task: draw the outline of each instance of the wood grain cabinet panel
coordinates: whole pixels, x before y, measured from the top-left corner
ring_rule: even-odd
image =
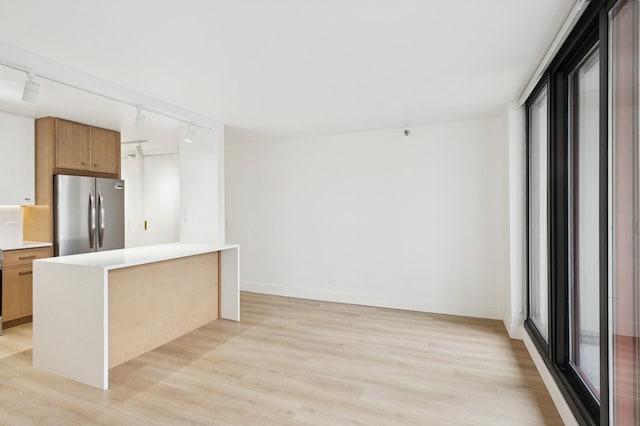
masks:
[[[82,170],[89,170],[90,149],[89,145],[90,131],[89,127],[81,124],[63,120],[56,120],[55,166],[55,167],[60,168]]]
[[[32,316],[33,304],[32,266],[33,260],[50,257],[52,252],[51,247],[14,250],[8,250],[4,252],[4,259],[2,273],[2,317],[3,323],[15,321],[6,325],[8,327],[30,321]]]
[[[32,315],[32,265],[26,265],[10,269],[3,269],[3,286],[2,290],[3,294],[3,322],[9,321]]]
[[[53,242],[53,175],[60,174],[119,179],[121,167],[120,150],[120,132],[99,128],[54,117],[43,117],[35,120],[35,188],[36,208],[25,210],[25,239],[36,241],[44,241]]]
[[[39,248],[15,250],[8,250],[4,252],[4,260],[3,262],[4,268],[8,268],[27,264],[31,264],[33,260],[51,257],[51,248],[47,247]]]
[[[96,172],[100,172],[118,174],[120,173],[120,140],[119,133],[114,131],[92,127],[90,129],[90,170]]]

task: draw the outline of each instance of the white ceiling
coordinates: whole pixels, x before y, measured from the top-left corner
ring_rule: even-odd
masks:
[[[33,104],[21,101],[26,75],[22,72],[0,66],[0,111],[30,117],[54,116],[109,129],[121,130],[121,141],[127,142],[144,140],[144,153],[166,153],[179,151],[178,143],[184,135],[186,128],[184,123],[145,111],[145,125],[140,128],[135,128],[136,112],[134,107],[43,79],[37,79],[40,85],[37,103]],[[136,149],[136,144],[124,144],[123,154]]]
[[[375,130],[499,115],[507,102],[517,99],[571,8],[575,0],[268,0],[163,0],[88,0],[0,0],[0,40],[223,122],[227,141],[254,141]]]

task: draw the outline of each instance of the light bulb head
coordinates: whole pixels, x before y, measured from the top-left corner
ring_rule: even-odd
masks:
[[[146,115],[142,112],[141,108],[137,108],[137,112],[135,122],[135,128],[139,129],[144,127],[144,126],[146,119]]]
[[[22,99],[26,102],[33,104],[37,102],[38,97],[40,88],[40,84],[35,81],[35,76],[32,74],[28,74],[28,78],[25,82]]]
[[[193,143],[195,136],[195,127],[190,123],[187,129],[186,136],[185,135],[184,141],[188,143]]]

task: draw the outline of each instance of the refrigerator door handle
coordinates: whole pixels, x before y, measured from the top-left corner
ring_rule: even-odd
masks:
[[[89,219],[88,221],[89,225],[89,240],[90,248],[94,248],[96,224],[95,222],[96,218],[95,199],[92,193],[89,193],[89,207],[88,211]]]
[[[98,240],[100,249],[103,245],[104,240],[105,222],[105,212],[104,199],[101,191],[98,194],[99,209],[100,215],[99,221],[100,220],[99,236],[99,240]]]

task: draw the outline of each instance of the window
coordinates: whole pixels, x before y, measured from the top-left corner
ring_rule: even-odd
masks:
[[[529,282],[529,316],[543,340],[548,341],[548,240],[547,191],[548,169],[547,162],[548,140],[548,108],[547,85],[545,84],[528,108],[529,160]]]
[[[568,111],[569,133],[568,177],[569,191],[569,278],[568,282],[569,304],[569,354],[570,364],[595,396],[599,399],[600,389],[600,308],[600,284],[599,263],[600,245],[599,234],[600,214],[599,191],[600,110],[599,49],[595,46],[568,76]]]
[[[591,0],[586,10],[547,70],[545,76],[527,102],[528,184],[528,279],[529,312],[525,327],[580,424],[640,425],[640,36],[640,0]]]
[[[606,424],[609,417],[609,362],[607,324],[608,312],[608,247],[607,162],[608,156],[606,136],[608,105],[606,101],[608,68],[608,38],[602,26],[606,19],[607,2],[595,0],[591,2],[578,24],[552,62],[544,77],[527,102],[528,184],[528,315],[525,328],[538,348],[552,376],[581,424]]]

